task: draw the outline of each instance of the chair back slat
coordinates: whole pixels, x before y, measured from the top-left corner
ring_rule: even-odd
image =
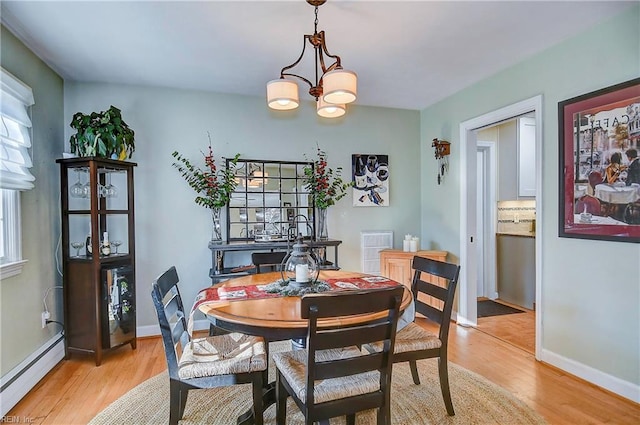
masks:
[[[403,286],[399,286],[391,288],[341,291],[335,292],[331,291],[314,294],[309,294],[302,297],[301,302],[301,317],[304,319],[310,319],[310,308],[312,304],[318,306],[316,317],[322,319],[322,318],[342,316],[353,316],[363,314],[368,314],[389,309],[388,300],[387,295],[384,295],[385,291],[390,291],[395,290],[402,298]],[[323,298],[329,298],[325,302]]]
[[[404,290],[402,286],[390,288],[367,290],[331,292],[304,295],[301,300],[301,317],[309,319],[307,346],[307,374],[306,397],[307,403],[314,404],[314,384],[317,379],[326,379],[352,375],[375,370],[380,371],[380,393],[386,393],[390,388],[392,356],[400,305]],[[344,347],[383,341],[383,351],[349,358],[320,362],[316,362],[316,353],[321,350],[346,348]],[[383,317],[364,324],[327,329],[318,326],[318,319],[334,317],[346,317],[374,313],[386,313]]]
[[[172,267],[166,271],[160,276],[156,280],[160,292],[161,298],[164,298],[168,292],[174,288],[177,284],[179,280],[175,266]]]
[[[457,279],[460,266],[455,264],[440,261],[422,257],[414,256],[412,263],[412,268],[431,275],[449,280]]]
[[[423,281],[419,279],[415,284],[415,289],[420,292],[443,301],[446,300],[448,292],[446,288],[434,285],[433,283]]]
[[[359,326],[355,326],[350,328],[325,330],[318,330],[316,334],[316,348],[319,350],[340,347],[358,345],[362,345],[371,341],[379,341],[388,339],[389,328],[386,322],[375,322]]]
[[[424,315],[430,319],[440,324],[439,337],[442,341],[446,341],[448,336],[450,321],[454,298],[460,271],[460,266],[453,264],[421,257],[415,255],[412,262],[412,268],[415,270],[412,283],[412,289],[416,308],[416,312]],[[430,304],[419,298],[420,293],[439,300],[443,302]]]
[[[443,323],[443,311],[429,304],[427,304],[419,300],[415,301],[415,312],[421,314],[433,321],[437,323]]]
[[[384,353],[378,353],[355,358],[348,358],[326,362],[316,363],[315,376],[315,380],[330,379],[336,377],[353,375],[379,369],[382,362],[384,362]]]

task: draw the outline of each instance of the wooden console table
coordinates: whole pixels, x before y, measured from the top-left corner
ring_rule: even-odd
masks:
[[[209,248],[212,252],[212,267],[210,270],[210,275],[213,284],[226,280],[230,278],[248,274],[248,272],[236,271],[232,271],[234,267],[225,267],[224,260],[224,253],[231,251],[286,251],[291,249],[293,242],[289,241],[272,241],[268,242],[241,241],[237,242],[230,242],[218,244],[214,243],[209,243]],[[305,241],[311,248],[317,251],[321,249],[320,257],[327,263],[327,248],[333,247],[333,254],[332,263],[321,268],[328,269],[339,270],[339,262],[338,248],[342,241],[333,239],[318,241]]]

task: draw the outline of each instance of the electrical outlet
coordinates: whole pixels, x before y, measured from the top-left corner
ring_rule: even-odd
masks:
[[[50,313],[47,311],[43,311],[41,316],[42,322],[42,328],[46,328],[47,324],[47,320],[51,319],[50,318]]]

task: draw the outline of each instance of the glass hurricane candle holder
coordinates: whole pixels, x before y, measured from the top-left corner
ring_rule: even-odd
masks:
[[[302,286],[311,285],[317,281],[320,269],[318,263],[310,249],[309,245],[304,243],[302,235],[299,235],[290,253],[285,258],[281,269],[282,279],[294,285]]]

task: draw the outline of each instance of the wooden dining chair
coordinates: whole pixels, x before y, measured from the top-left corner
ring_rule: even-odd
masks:
[[[307,349],[272,354],[276,368],[276,421],[278,425],[286,425],[286,399],[291,396],[309,424],[338,416],[347,415],[347,424],[355,424],[355,414],[360,411],[378,408],[377,425],[390,424],[390,398],[393,350],[400,305],[404,291],[403,286],[385,289],[331,292],[305,295],[301,299],[301,317],[308,320]],[[375,321],[349,325],[348,316],[359,315],[381,313]],[[356,346],[379,341],[382,347],[379,352],[363,354]],[[318,320],[340,316],[340,321],[331,327],[320,327]]]
[[[414,383],[419,386],[420,382],[416,361],[421,359],[438,358],[439,379],[442,393],[447,412],[451,416],[455,415],[450,393],[448,374],[447,354],[448,336],[455,293],[461,266],[426,258],[414,256],[412,263],[414,274],[412,284],[412,290],[416,312],[439,324],[439,331],[437,335],[426,330],[414,322],[410,323],[397,333],[393,359],[393,363],[409,362]],[[378,342],[364,347],[371,352],[381,351],[382,347]],[[433,303],[427,304],[424,299],[425,295],[437,300]],[[435,283],[444,283],[445,287],[440,286]],[[435,307],[431,304],[439,304],[441,307]]]
[[[251,254],[252,262],[256,267],[256,274],[260,274],[263,269],[268,267],[272,271],[279,271],[282,262],[287,255],[287,251],[277,251],[275,252],[254,252]]]
[[[156,309],[166,356],[170,385],[170,413],[169,424],[174,425],[182,418],[189,390],[251,383],[253,390],[253,409],[256,425],[263,425],[263,410],[262,389],[267,367],[267,349],[262,338],[237,333],[203,338],[191,338],[187,330],[187,324],[182,300],[177,285],[179,280],[175,267],[171,267],[153,282],[151,295]]]

